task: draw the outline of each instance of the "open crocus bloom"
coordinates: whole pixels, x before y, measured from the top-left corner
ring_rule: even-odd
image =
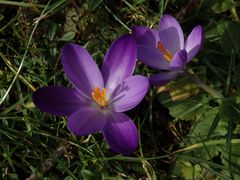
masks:
[[[87,50],[75,44],[66,44],[62,49],[61,59],[63,68],[65,73],[72,84],[74,88],[70,88],[59,86],[49,86],[38,89],[33,95],[33,100],[36,106],[43,111],[55,115],[68,117],[68,126],[71,131],[78,136],[87,135],[99,131],[103,131],[103,135],[113,151],[124,154],[128,154],[134,151],[138,145],[138,132],[136,127],[132,120],[123,112],[133,108],[141,101],[147,92],[149,84],[147,78],[143,76],[133,74],[137,57],[136,48],[136,44],[133,38],[129,35],[125,35],[113,42],[103,61],[102,71],[100,71],[97,65],[90,55]]]
[[[134,26],[132,29],[132,34],[135,39],[137,43],[137,55],[140,60],[147,65],[153,68],[161,70],[166,70],[154,75],[149,79],[151,84],[156,85],[163,85],[167,83],[171,80],[175,78],[184,68],[187,63],[193,59],[193,58],[198,52],[201,47],[203,40],[204,35],[203,28],[199,25],[195,27],[190,34],[185,42],[183,32],[179,24],[176,19],[169,15],[163,15],[159,23],[158,31],[156,30],[142,26]]]

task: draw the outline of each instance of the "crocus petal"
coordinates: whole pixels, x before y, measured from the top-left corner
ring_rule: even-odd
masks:
[[[128,78],[117,86],[113,92],[112,97],[112,102],[111,106],[113,107],[114,111],[119,112],[123,112],[131,109],[135,107],[144,97],[148,90],[149,84],[148,78],[147,78],[143,76],[137,75]]]
[[[163,55],[160,51],[159,49],[148,46],[142,45],[137,45],[137,53],[138,59],[142,61],[145,64],[153,68],[155,68],[161,70],[167,70],[169,65],[169,63],[168,61],[164,59]]]
[[[150,84],[159,86],[167,84],[169,82],[175,78],[179,73],[178,71],[172,71],[168,72],[161,72],[149,78]]]
[[[177,52],[174,56],[171,62],[170,61],[169,70],[172,71],[178,71],[184,68],[184,67],[187,62],[187,54],[186,50],[181,50]]]
[[[118,153],[125,154],[129,154],[131,153],[137,148],[138,144],[138,132],[136,127],[132,120],[126,115],[122,113],[115,113],[108,117],[107,121],[103,129],[103,133],[106,140],[112,150]]]
[[[71,115],[68,119],[68,126],[71,131],[72,132],[76,135],[78,136],[82,136],[97,132],[97,131],[102,130],[103,127],[106,121],[106,117],[105,116],[98,108],[89,106],[85,106],[79,109]]]
[[[65,73],[74,86],[79,92],[88,97],[91,97],[92,90],[96,87],[103,88],[104,85],[102,76],[100,71],[97,65],[90,55],[87,51],[87,50],[75,44],[66,44],[62,49],[61,60],[62,58],[62,65]]]
[[[33,93],[33,101],[34,103],[41,111],[46,112],[53,115],[62,116],[68,116],[70,115],[78,109],[82,104],[81,98],[79,94],[76,90],[72,88],[68,88],[60,86],[50,86],[46,87],[40,88],[38,90]]]
[[[103,77],[107,91],[107,93],[111,93],[115,88],[118,83],[124,80],[128,77],[131,76],[134,70],[137,57],[136,46],[136,44],[133,37],[129,35],[125,35],[114,41],[108,51],[104,59],[102,70]]]
[[[163,15],[159,23],[159,27],[158,31],[159,33],[159,37],[162,44],[163,42],[164,47],[169,50],[172,54],[174,54],[179,50],[184,48],[184,37],[182,29],[179,24],[175,18],[169,15]]]
[[[132,34],[137,43],[137,45],[144,44],[142,45],[147,45],[152,47],[156,47],[159,40],[158,32],[156,30],[149,28],[148,28],[144,26],[133,26],[132,30]]]
[[[185,48],[187,52],[188,56],[188,62],[193,59],[193,58],[198,52],[202,45],[204,37],[204,33],[203,28],[199,25],[195,27],[190,34],[187,39],[185,43]]]

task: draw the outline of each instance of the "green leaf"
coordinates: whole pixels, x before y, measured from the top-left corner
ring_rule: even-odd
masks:
[[[207,141],[207,137],[209,129],[212,123],[217,115],[218,111],[216,107],[215,109],[211,109],[204,113],[201,119],[194,125],[193,126],[189,134],[189,137],[188,142],[195,143],[200,143],[206,141]],[[213,157],[217,156],[222,149],[222,146],[224,145],[206,146],[204,144],[203,148],[202,148],[195,150],[195,153],[200,157],[206,159],[210,159]],[[220,120],[218,124],[218,125],[213,132],[212,137],[223,136],[225,136],[227,133],[227,122],[222,120]]]
[[[208,103],[209,99],[208,97],[204,97],[202,98],[188,99],[180,101],[172,102],[173,101],[169,102],[163,103],[169,110],[171,115],[172,116],[176,118],[178,121],[178,119],[190,121],[188,120],[195,120],[201,118],[202,114],[208,110],[209,108]]]
[[[219,14],[223,12],[225,12],[232,9],[232,8],[236,6],[236,3],[232,0],[220,0],[219,2],[219,0],[212,6],[212,9],[215,13]]]
[[[99,179],[101,177],[101,173],[99,172],[94,172],[87,169],[83,169],[82,171],[81,169],[81,175],[86,179],[90,179],[88,180],[94,179],[92,180],[96,179]]]
[[[190,137],[194,138],[194,137],[198,138],[198,140],[194,140],[194,142],[198,142],[202,140],[206,140],[209,129],[212,123],[215,119],[217,115],[218,111],[216,108],[214,108],[205,112],[202,117],[198,122],[193,125],[190,133]],[[223,133],[225,135],[227,131],[226,129],[222,129],[219,124],[219,126],[216,127],[214,133],[212,134],[216,134]],[[200,136],[203,139],[199,139]],[[218,123],[221,124],[221,122]],[[193,140],[194,139],[190,140],[193,141]],[[220,131],[219,129],[220,127]]]
[[[200,175],[202,169],[200,165],[196,164],[197,165],[192,164],[188,161],[180,161],[180,160],[176,162],[176,165],[174,169],[174,173],[175,175],[184,177],[184,179],[194,179],[200,176]]]
[[[220,118],[219,114],[218,112],[214,119],[208,131],[207,139],[211,139],[210,138],[217,126],[219,122]]]
[[[224,174],[231,176],[233,176],[234,179],[240,179],[240,148],[239,144],[232,144],[231,151],[232,152],[223,151],[221,156],[222,162],[225,166],[229,168],[229,171],[224,171]]]
[[[221,105],[219,107],[219,113],[221,118],[223,119],[236,121],[240,121],[240,109],[238,104],[237,103],[236,98],[231,98],[233,97],[226,99],[225,99]]]
[[[134,4],[137,5],[142,4],[147,0],[134,0]]]
[[[53,41],[53,40],[56,35],[58,29],[58,25],[55,23],[53,23],[48,26],[50,26],[48,32],[49,40],[52,41]]]
[[[225,53],[230,55],[233,49],[240,50],[240,25],[237,23],[231,21],[225,20],[220,20],[220,21],[216,23],[217,24],[213,26],[215,27],[209,31],[206,32],[206,39],[208,39],[210,41],[220,41],[217,43],[220,43],[222,47],[222,49]]]
[[[60,41],[70,41],[74,38],[76,33],[74,32],[68,32],[64,34],[59,40]]]

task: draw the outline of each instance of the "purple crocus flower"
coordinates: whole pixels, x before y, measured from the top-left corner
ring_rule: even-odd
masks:
[[[133,74],[137,57],[136,44],[133,38],[129,35],[125,35],[113,42],[103,61],[103,66],[101,71],[87,50],[75,44],[66,44],[62,49],[61,58],[64,71],[66,75],[73,85],[73,89],[61,86],[49,86],[38,89],[33,95],[33,101],[40,110],[55,115],[68,117],[68,127],[75,135],[80,136],[87,135],[101,130],[107,142],[113,151],[124,154],[128,154],[134,151],[138,145],[138,132],[136,127],[132,120],[127,115],[121,112],[129,110],[136,106],[143,98],[148,91],[149,83],[147,78],[143,76]]]
[[[132,29],[132,34],[135,39],[137,43],[137,55],[140,60],[147,65],[162,71],[159,73],[150,77],[150,83],[154,85],[163,85],[167,83],[171,80],[175,78],[184,68],[187,63],[191,61],[198,52],[201,47],[203,40],[204,35],[203,28],[199,25],[194,27],[192,31],[185,42],[183,32],[179,24],[175,18],[169,15],[163,15],[159,23],[158,30],[156,30],[142,26],[134,26]]]

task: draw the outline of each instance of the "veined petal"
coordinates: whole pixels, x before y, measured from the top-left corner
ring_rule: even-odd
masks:
[[[94,133],[100,130],[102,130],[103,127],[106,122],[106,117],[100,110],[95,107],[88,106],[84,106],[73,113],[68,119],[68,126],[71,131],[72,132],[76,135],[78,136],[82,136]]]
[[[69,116],[79,108],[83,103],[81,99],[80,95],[76,90],[72,88],[68,88],[60,86],[49,86],[47,87],[39,88],[38,90],[33,93],[33,101],[34,103],[41,111],[46,112],[53,115],[62,116]]]
[[[126,80],[120,83],[115,89],[112,94],[112,103],[111,105],[114,111],[117,112],[123,112],[129,110],[133,108],[138,104],[139,104],[146,94],[148,90],[149,84],[148,78],[139,75],[135,75],[126,79]]]
[[[165,60],[163,55],[159,49],[144,45],[137,45],[137,55],[139,60],[140,60],[145,64],[153,68],[155,68],[161,70],[167,70],[169,65],[169,62],[166,60]]]
[[[179,73],[178,71],[171,71],[169,72],[161,72],[157,74],[150,77],[149,80],[151,85],[155,85],[159,86],[167,84],[169,82],[175,78]]]
[[[132,30],[132,34],[137,43],[137,45],[143,44],[141,45],[147,45],[152,47],[156,47],[159,40],[158,32],[156,30],[149,28],[148,28],[144,26],[133,26]]]
[[[161,19],[160,19],[158,32],[161,43],[163,43],[164,47],[169,50],[172,54],[174,54],[179,50],[184,48],[184,37],[183,32],[181,27],[175,18],[169,15],[163,15]]]
[[[103,78],[105,83],[105,86],[107,90],[107,93],[111,93],[115,88],[118,83],[124,80],[128,77],[131,76],[134,70],[137,57],[136,46],[136,44],[132,36],[128,35],[125,35],[114,41],[105,56],[102,69]]]
[[[193,59],[193,58],[198,52],[202,45],[204,37],[204,32],[203,28],[199,25],[195,27],[194,28],[188,37],[185,43],[185,48],[187,52],[188,58],[188,62]]]
[[[174,56],[171,62],[170,61],[169,70],[172,71],[178,71],[184,68],[184,67],[187,62],[187,54],[186,50],[181,50],[177,52]]]
[[[118,153],[125,154],[129,154],[131,153],[137,148],[138,144],[138,132],[136,127],[132,120],[126,115],[122,113],[115,113],[110,116],[109,116],[107,121],[103,128],[103,133],[106,140],[112,150]]]
[[[104,87],[104,84],[102,76],[100,71],[97,65],[90,55],[87,51],[87,50],[75,44],[66,44],[62,49],[61,60],[62,58],[62,65],[65,73],[76,89],[82,94],[88,97],[91,97],[91,94],[94,88],[97,87],[101,89]]]

